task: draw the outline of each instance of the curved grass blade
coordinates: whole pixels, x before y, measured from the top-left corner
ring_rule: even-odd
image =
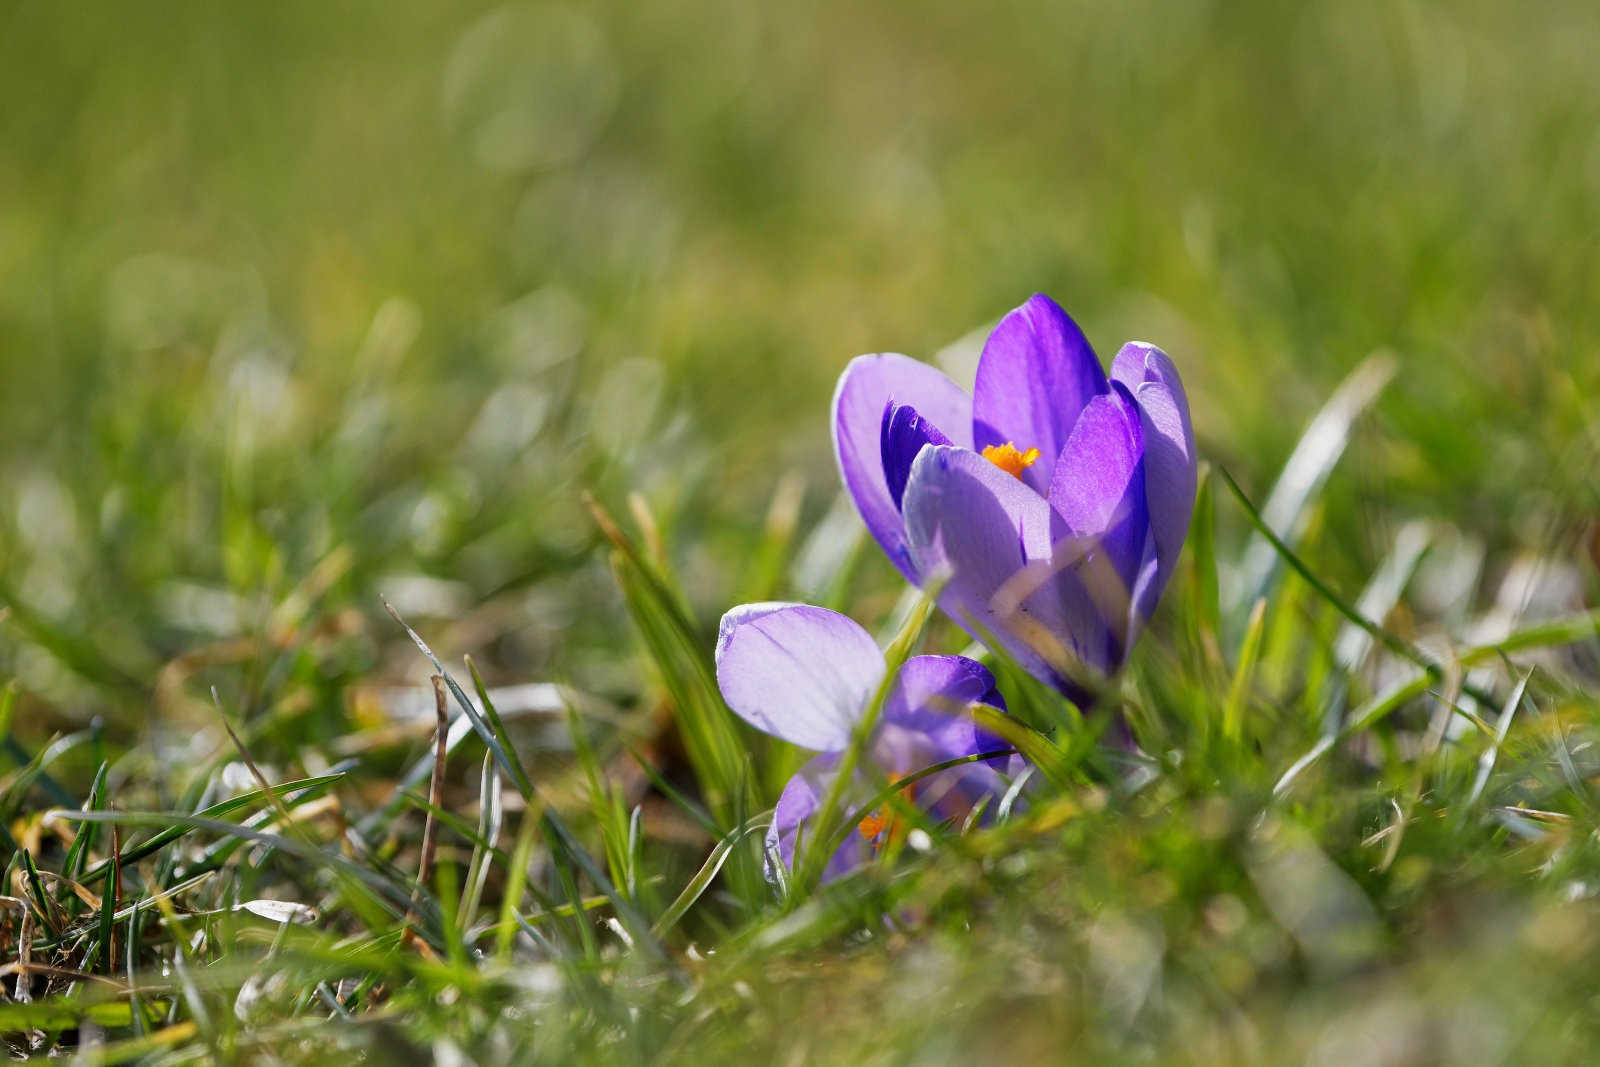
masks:
[[[463,657],[476,692],[483,705],[484,714],[495,736],[500,742],[517,775],[513,780],[525,798],[533,791],[531,780],[512,743],[502,718],[495,707],[489,692],[471,656]]]
[[[610,901],[619,919],[628,927],[635,938],[635,944],[676,977],[681,976],[642,915],[633,904],[620,893],[579,844],[556,812],[547,808],[542,817],[551,846],[557,846]]]
[[[1529,625],[1495,641],[1469,647],[1460,653],[1459,660],[1466,667],[1476,666],[1513,652],[1571,644],[1590,639],[1600,638],[1600,608]]]
[[[1195,602],[1193,621],[1196,645],[1215,666],[1221,667],[1221,615],[1218,570],[1215,536],[1215,498],[1213,469],[1207,464],[1199,480],[1189,539],[1191,549],[1189,558],[1194,580]]]
[[[769,811],[752,817],[737,830],[719,840],[702,866],[678,896],[653,925],[652,932],[658,937],[662,936],[674,926],[701,896],[721,869],[732,850],[751,833],[764,829],[770,824],[773,812]]]
[[[59,737],[38,754],[30,759],[20,745],[7,745],[25,766],[16,775],[0,798],[0,808],[9,808],[19,803],[21,797],[37,782],[59,803],[74,804],[78,800],[56,782],[53,788],[48,783],[55,783],[48,773],[48,767],[72,749],[95,740],[94,730],[81,730]]]
[[[489,723],[483,717],[462,688],[454,679],[419,634],[409,626],[388,601],[383,600],[385,608],[435,668],[435,672],[443,678],[446,685],[470,722],[472,727],[508,778],[516,784],[526,800],[532,796],[533,788],[519,762],[515,765]]]
[[[935,606],[935,594],[924,593],[885,652],[886,672],[871,700],[853,729],[850,743],[842,752],[835,776],[816,814],[814,822],[824,843],[831,834],[830,830],[863,753],[876,728],[885,703],[901,667],[909,656]],[[814,845],[802,854],[796,853],[795,887],[803,893],[818,883],[827,861],[836,849],[820,850]],[[846,823],[846,828],[856,824]]]
[[[203,830],[268,846],[315,865],[332,867],[354,877],[374,891],[380,904],[398,920],[403,920],[411,901],[409,888],[397,885],[335,852],[313,847],[293,839],[210,817],[171,813],[106,811],[94,812],[53,809],[45,813],[45,818],[79,822],[92,822],[149,827],[178,831],[177,836],[192,830]],[[426,897],[423,902],[429,912],[428,918],[435,923],[439,920],[437,907]]]
[[[1408,643],[1384,629],[1352,606],[1318,577],[1268,525],[1226,469],[1218,467],[1219,472],[1252,522],[1289,566],[1342,615],[1389,651],[1428,672],[1430,677],[1436,679],[1444,676],[1444,667]],[[1476,686],[1463,686],[1464,690],[1482,703],[1495,704],[1493,696]]]
[[[962,765],[1009,757],[1015,753],[1015,749],[1000,749],[987,752],[974,753],[933,764],[898,779],[881,790],[866,803],[848,815],[841,826],[827,842],[828,848],[824,855],[832,856],[842,847],[863,820],[886,804],[903,801],[904,791],[925,778],[945,770]]]
[[[1377,723],[1410,700],[1423,694],[1434,677],[1432,673],[1423,671],[1379,695],[1358,711],[1344,727],[1337,731],[1324,734],[1312,748],[1285,771],[1273,788],[1273,797],[1281,797],[1290,789],[1298,777],[1340,741]]]
[[[1369,357],[1354,369],[1310,422],[1283,469],[1261,512],[1260,528],[1265,537],[1255,537],[1245,550],[1233,605],[1236,611],[1266,595],[1277,573],[1278,561],[1274,551],[1278,543],[1287,544],[1297,541],[1303,529],[1307,505],[1320,492],[1346,449],[1353,423],[1377,399],[1396,372],[1395,359],[1382,353]]]
[[[75,881],[81,881],[88,855],[95,843],[97,827],[89,823],[75,836],[62,865],[62,870],[66,877]],[[92,783],[85,806],[85,810],[103,810],[105,786],[109,763],[102,761]]]
[[[273,791],[291,808],[320,795],[326,788],[345,778],[345,771],[292,781],[273,787]],[[171,825],[139,843],[125,846],[117,860],[125,866],[139,861],[153,854],[189,832],[193,828]],[[264,794],[257,790],[233,797],[197,812],[189,817],[212,820],[227,815],[265,799]],[[103,860],[84,872],[79,881],[88,882],[102,876],[111,861]],[[66,809],[64,817],[80,814]]]
[[[1387,618],[1399,602],[1404,591],[1432,546],[1433,534],[1430,524],[1420,521],[1408,522],[1396,535],[1394,547],[1380,565],[1356,602],[1355,610],[1365,618],[1379,620]],[[1335,641],[1333,659],[1340,673],[1333,679],[1323,703],[1323,719],[1326,730],[1336,730],[1345,707],[1350,675],[1354,674],[1371,651],[1374,639],[1365,629],[1348,621]]]
[[[1475,806],[1485,790],[1501,749],[1533,674],[1531,668],[1520,679],[1508,699],[1497,722],[1494,737],[1480,757],[1475,779],[1466,802],[1468,808]]]
[[[1243,711],[1247,692],[1253,678],[1262,643],[1267,603],[1265,597],[1256,601],[1251,611],[1234,676],[1230,685],[1224,708],[1223,719],[1223,734],[1230,741],[1237,741],[1242,731]]]

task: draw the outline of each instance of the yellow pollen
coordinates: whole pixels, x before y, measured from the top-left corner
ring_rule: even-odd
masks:
[[[982,450],[983,457],[1014,477],[1021,479],[1022,472],[1038,460],[1041,454],[1039,448],[1029,448],[1025,452],[1020,450],[1011,441],[1000,445],[985,446]]]

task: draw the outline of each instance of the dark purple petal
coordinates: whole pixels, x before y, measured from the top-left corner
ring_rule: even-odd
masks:
[[[852,730],[883,678],[887,666],[873,638],[850,618],[826,609],[802,604],[758,603],[733,608],[721,620],[715,655],[717,679],[726,703],[735,713],[761,731],[805,748],[824,751],[838,751],[848,744]]]
[[[880,437],[880,447],[885,478],[890,495],[897,509],[901,504],[911,465],[918,453],[928,444],[945,445],[952,444],[948,437],[925,419],[910,404],[898,404],[892,401],[884,409]]]
[[[775,851],[787,870],[793,871],[797,839],[803,838],[803,848],[813,847],[818,829],[814,817],[835,777],[840,754],[825,753],[808,761],[792,776],[779,797],[765,839],[768,853]],[[856,834],[851,834],[830,860],[823,874],[824,882],[837,878],[871,856],[870,844]],[[863,803],[869,798],[864,785],[855,803]],[[767,873],[768,880],[776,880],[769,866]]]
[[[971,445],[972,399],[938,370],[901,354],[862,355],[851,362],[842,374],[834,396],[832,433],[836,457],[846,487],[869,530],[907,580],[918,581],[906,544],[899,506],[889,489],[882,450],[883,413],[891,403],[912,406],[926,423],[936,426],[955,444]]]
[[[1070,534],[1095,546],[1078,567],[1078,574],[1121,646],[1112,657],[1118,661],[1127,649],[1129,612],[1151,532],[1146,497],[1145,454],[1140,410],[1125,385],[1114,381],[1108,394],[1093,398],[1086,406],[1058,460],[1048,499]]]
[[[948,760],[1007,749],[1004,743],[980,731],[939,731],[931,734],[886,721],[877,735],[872,752],[873,760],[888,780],[894,781]],[[923,777],[908,786],[906,797],[937,820],[960,821],[987,797],[991,797],[987,814],[993,816],[995,806],[1009,786],[1009,776],[1002,774],[1013,763],[1010,753],[993,759],[958,765]]]
[[[1002,320],[987,340],[977,370],[973,404],[974,449],[1010,443],[1023,452],[1039,448],[1041,458],[1023,473],[1023,479],[1042,495],[1051,484],[1055,463],[1086,403],[1107,390],[1106,378],[1088,341],[1070,317],[1048,297],[1038,293]]]
[[[930,813],[937,820],[958,823],[967,818],[973,808],[987,799],[987,804],[980,824],[986,825],[991,822],[1001,799],[1009,788],[1012,776],[1004,773],[1009,760],[1003,758],[962,765],[933,774],[915,783],[915,800],[919,808]]]
[[[1159,348],[1136,341],[1123,346],[1112,363],[1112,378],[1128,386],[1139,406],[1146,448],[1146,492],[1158,568],[1137,599],[1139,613],[1148,619],[1174,568],[1191,521],[1197,484],[1197,459],[1187,398],[1174,363]]]
[[[992,673],[981,664],[963,656],[928,656],[910,657],[899,672],[884,705],[883,722],[922,735],[942,754],[929,763],[983,751],[994,751],[1008,747],[1003,741],[976,727],[966,709],[973,703],[982,703],[1005,711],[1005,704],[996,687]]]
[[[965,708],[974,701],[1005,709],[989,671],[977,662],[958,656],[921,656],[906,661],[886,702],[883,717],[863,765],[845,793],[841,817],[857,816],[885,786],[936,764],[962,757],[1007,749],[1003,741],[975,728]],[[975,805],[989,797],[988,815],[992,815],[1000,798],[1010,786],[1010,774],[1026,766],[1009,754],[990,760],[951,767],[907,785],[905,797],[938,820],[965,819]],[[776,805],[767,844],[792,871],[798,836],[810,844],[821,831],[814,817],[836,776],[840,753],[826,753],[807,762],[787,784]],[[823,880],[832,880],[871,858],[896,820],[892,812],[881,808],[855,827],[828,863]]]
[[[952,447],[926,447],[914,464],[904,499],[907,535],[916,563],[931,580],[945,579],[939,600],[941,608],[979,640],[994,640],[1027,671],[1074,696],[1082,695],[1069,679],[1086,665],[1105,672],[1116,667],[1117,642],[1090,600],[1074,569],[1087,547],[1075,541],[1065,523],[1042,496],[974,452]]]
[[[986,796],[993,795],[989,814],[1010,783],[1001,773],[1014,763],[1007,742],[976,726],[967,709],[970,704],[982,703],[1004,711],[1006,707],[989,670],[981,664],[962,656],[922,656],[910,658],[902,667],[885,704],[883,721],[873,747],[873,761],[893,779],[945,761],[978,754],[1006,751],[1008,755],[940,771],[911,786],[916,804],[940,819],[960,820]]]

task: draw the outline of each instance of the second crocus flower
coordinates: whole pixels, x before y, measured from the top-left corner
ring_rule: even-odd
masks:
[[[828,829],[815,825],[815,818],[857,726],[888,671],[883,654],[869,634],[851,619],[823,608],[793,603],[756,603],[733,608],[722,618],[715,654],[718,683],[729,707],[752,726],[770,735],[818,753],[791,778],[779,798],[767,836],[768,850],[792,870],[797,840],[803,833],[808,845]],[[989,753],[1004,755],[939,771],[907,786],[906,799],[940,819],[962,819],[987,798],[990,815],[1011,783],[1003,771],[1013,761],[1006,744],[975,725],[966,709],[974,703],[1005,710],[988,669],[961,656],[919,656],[908,659],[897,673],[863,757],[890,782],[950,759]],[[828,863],[823,877],[835,878],[875,855],[895,828],[892,811],[884,810],[865,816]],[[847,804],[859,805],[872,795],[874,776],[862,774],[845,794]]]

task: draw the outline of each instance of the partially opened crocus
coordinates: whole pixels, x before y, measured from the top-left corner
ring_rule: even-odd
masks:
[[[820,753],[802,766],[781,792],[767,836],[768,852],[792,870],[799,835],[809,844],[827,830],[814,822],[856,728],[887,673],[885,658],[870,634],[849,618],[820,607],[787,603],[756,603],[733,608],[721,620],[715,656],[718,682],[729,708],[762,732]],[[939,819],[964,819],[983,798],[992,798],[985,815],[991,815],[1010,783],[1001,771],[1013,766],[1006,744],[975,725],[967,710],[974,703],[1005,710],[989,670],[961,656],[916,656],[899,669],[863,755],[883,776],[861,773],[844,795],[851,808],[871,800],[874,782],[893,782],[943,761],[985,753],[1005,754],[932,773],[907,786],[904,797]],[[874,855],[897,829],[891,810],[881,809],[865,816],[828,862],[823,877],[836,877]]]
[[[971,396],[933,367],[898,354],[861,355],[844,370],[833,401],[833,438],[843,479],[869,530],[903,574],[916,585],[940,584],[940,607],[978,638],[992,641],[1027,670],[1076,698],[1083,695],[1086,679],[1115,672],[1148,620],[1174,567],[1190,523],[1196,488],[1196,460],[1187,400],[1175,366],[1162,350],[1141,342],[1126,343],[1112,362],[1109,380],[1083,333],[1059,306],[1041,293],[1007,315],[985,342]]]

